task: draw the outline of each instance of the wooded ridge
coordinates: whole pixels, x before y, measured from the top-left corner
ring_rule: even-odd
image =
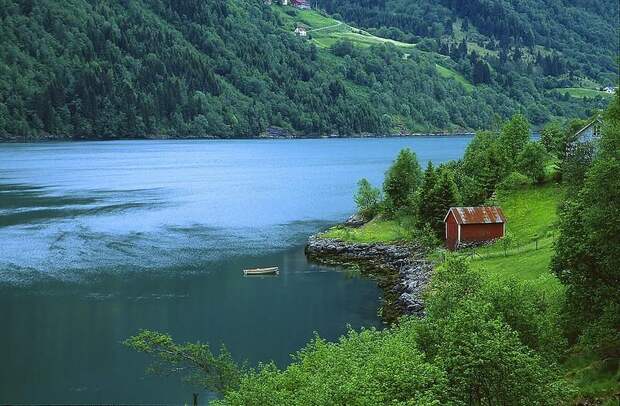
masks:
[[[344,37],[328,46],[318,46],[311,30],[306,38],[296,36],[290,24],[301,11],[257,0],[171,1],[167,0],[93,3],[81,0],[59,2],[48,0],[16,1],[0,0],[0,139],[168,137],[256,137],[269,131],[294,136],[373,133],[384,134],[475,129],[491,126],[498,115],[505,118],[520,110],[536,125],[557,117],[585,116],[606,103],[601,95],[580,99],[553,89],[608,83],[618,69],[613,63],[613,35],[618,33],[604,6],[579,5],[569,9],[574,17],[596,22],[595,30],[573,26],[576,20],[558,19],[549,31],[538,29],[540,18],[519,12],[519,24],[513,23],[513,12],[496,16],[512,28],[494,42],[483,43],[497,32],[475,30],[483,25],[471,15],[430,13],[417,23],[420,13],[412,14],[412,22],[401,22],[404,11],[397,11],[398,2],[374,2],[367,12],[381,15],[383,9],[394,19],[364,18],[335,1],[318,3],[330,11],[343,13],[344,21],[374,30],[374,34],[413,44],[401,48],[396,41],[356,44]],[[560,42],[556,30],[561,28],[592,48],[572,49]],[[532,26],[533,38],[518,34]],[[454,10],[445,1],[436,10]],[[464,45],[456,46],[456,40],[467,37]],[[349,7],[365,4],[353,1]]]

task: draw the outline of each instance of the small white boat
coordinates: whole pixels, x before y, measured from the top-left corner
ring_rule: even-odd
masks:
[[[248,269],[243,270],[243,274],[247,276],[250,275],[278,275],[279,273],[279,267],[270,267],[266,268],[262,268]]]

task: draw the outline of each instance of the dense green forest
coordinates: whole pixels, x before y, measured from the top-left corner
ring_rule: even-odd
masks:
[[[320,5],[366,27],[386,31],[382,34],[417,43],[416,47],[406,51],[390,44],[361,47],[342,42],[320,49],[309,39],[296,37],[286,25],[281,12],[259,0],[172,1],[168,0],[94,2],[38,0],[22,1],[0,0],[0,138],[68,137],[73,138],[162,137],[253,137],[276,127],[291,135],[311,135],[407,132],[482,128],[517,112],[522,112],[536,125],[555,117],[586,116],[604,103],[602,97],[578,98],[549,89],[577,86],[580,79],[607,85],[615,73],[613,12],[601,2],[562,9],[559,19],[548,9],[541,18],[533,5],[530,13],[506,7],[506,22],[511,28],[484,49],[496,46],[505,53],[481,55],[473,43],[459,47],[442,34],[467,21],[478,28],[495,15],[467,16],[449,12],[458,2],[440,2],[423,8],[424,1],[410,4],[350,2],[350,9],[336,1],[321,1]],[[437,66],[459,73],[476,86],[464,86],[459,80],[439,74]],[[491,35],[502,30],[501,18],[479,34]],[[525,51],[536,48],[537,63],[526,63]],[[379,16],[387,6],[395,8],[392,21]],[[378,16],[364,18],[361,8]],[[549,27],[543,17],[554,16]],[[529,36],[519,35],[527,25]],[[574,24],[583,18],[588,23]]]
[[[593,80],[604,86],[617,84],[618,28],[619,17],[618,3],[612,0],[580,1],[554,0],[534,0],[525,2],[512,0],[445,0],[436,1],[376,0],[319,0],[319,4],[330,12],[340,13],[345,18],[398,40],[403,39],[417,42],[420,38],[433,39],[426,42],[427,46],[458,61],[467,55],[466,46],[480,58],[490,64],[496,80],[505,85],[511,75],[531,77],[545,87],[569,87],[581,80]]]

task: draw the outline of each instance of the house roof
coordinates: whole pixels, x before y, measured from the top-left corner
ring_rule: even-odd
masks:
[[[586,130],[594,125],[599,124],[602,122],[600,116],[597,116],[596,118],[589,122],[586,126],[581,129],[576,133],[575,134],[575,138],[577,138]]]
[[[444,223],[451,212],[452,213],[458,224],[484,224],[505,223],[506,219],[501,208],[494,206],[484,206],[480,207],[452,207],[448,212],[444,218]]]

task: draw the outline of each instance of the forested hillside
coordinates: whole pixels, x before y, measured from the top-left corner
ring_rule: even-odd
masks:
[[[250,137],[265,133],[271,127],[278,127],[293,135],[384,133],[481,128],[494,122],[496,114],[505,117],[521,110],[537,125],[554,117],[586,115],[604,103],[602,97],[583,99],[548,91],[562,78],[531,73],[525,65],[523,73],[514,73],[507,64],[505,73],[465,53],[459,59],[443,56],[404,24],[388,24],[416,34],[417,47],[405,50],[390,44],[359,47],[341,41],[327,48],[317,47],[311,38],[295,37],[283,16],[295,16],[296,10],[267,5],[260,0],[173,1],[169,0],[90,2],[83,0],[54,1],[50,0],[13,1],[0,0],[0,138],[63,137],[78,138],[163,137]],[[610,27],[606,10],[582,7],[585,17],[594,16],[603,28],[583,28],[605,36],[598,42],[590,41],[593,50],[577,48],[575,60],[586,65],[587,57],[598,58],[593,72],[578,72],[603,84],[614,70],[608,35],[618,28]],[[451,28],[436,10],[450,10],[445,6],[430,7],[428,26],[439,33]],[[322,1],[323,6],[369,26],[380,25],[341,8],[338,2]],[[561,41],[556,32],[548,32],[548,41]],[[480,71],[470,85],[471,65]],[[534,39],[544,38],[545,32],[535,30]],[[411,11],[403,1],[401,15]],[[388,5],[367,7],[372,12]]]
[[[426,38],[425,47],[451,57],[454,61],[459,62],[463,71],[478,68],[478,60],[491,66],[491,75],[481,81],[496,82],[504,86],[511,86],[514,79],[520,76],[527,76],[536,87],[548,89],[557,88],[607,86],[616,86],[618,79],[617,57],[619,48],[618,27],[620,17],[618,3],[612,0],[571,1],[567,0],[534,0],[530,1],[502,0],[425,0],[412,2],[407,0],[319,0],[319,5],[332,13],[338,13],[346,19],[398,40],[408,38],[414,41]],[[462,62],[469,53],[470,61]]]

